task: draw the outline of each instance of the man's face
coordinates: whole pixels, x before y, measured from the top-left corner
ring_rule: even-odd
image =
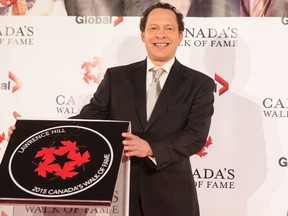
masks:
[[[172,59],[175,55],[178,45],[182,41],[183,33],[178,31],[178,25],[176,16],[173,11],[167,9],[157,8],[149,13],[147,21],[145,30],[141,34],[141,39],[145,44],[148,56],[156,66],[161,66],[168,61]]]

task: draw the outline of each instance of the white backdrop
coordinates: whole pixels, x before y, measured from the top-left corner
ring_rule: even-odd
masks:
[[[192,166],[197,186],[202,216],[288,216],[287,196],[288,192],[287,174],[288,142],[287,134],[288,122],[288,84],[287,38],[288,32],[287,18],[198,18],[186,17],[184,38],[177,52],[177,58],[183,63],[211,76],[217,85],[215,92],[215,112],[207,144],[200,154],[191,157]],[[83,24],[77,22],[75,17],[30,17],[0,17],[0,99],[1,103],[0,118],[0,160],[5,151],[8,126],[14,124],[16,116],[35,118],[65,118],[77,114],[83,105],[88,102],[98,85],[107,67],[130,63],[145,58],[145,50],[140,38],[139,17],[124,17],[123,21],[117,17],[92,17]],[[60,210],[48,213],[40,209],[21,206],[0,206],[0,215],[65,215],[101,215],[94,210],[80,213],[75,209]]]

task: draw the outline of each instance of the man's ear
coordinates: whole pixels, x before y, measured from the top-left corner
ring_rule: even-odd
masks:
[[[141,32],[141,39],[143,43],[145,38],[145,33],[143,32]]]
[[[182,42],[183,36],[183,32],[181,32],[183,31],[179,32],[179,40],[178,38],[180,44],[181,40]]]

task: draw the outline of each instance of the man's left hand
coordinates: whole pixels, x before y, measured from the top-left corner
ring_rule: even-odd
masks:
[[[131,133],[130,133],[125,132],[121,135],[126,139],[122,142],[124,146],[124,155],[128,157],[134,156],[142,158],[149,156],[152,157],[153,155],[152,149],[147,141]]]

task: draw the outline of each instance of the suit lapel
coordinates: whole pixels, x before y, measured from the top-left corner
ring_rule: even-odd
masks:
[[[156,103],[153,112],[147,125],[145,130],[148,130],[157,120],[159,116],[167,106],[171,100],[171,99],[179,90],[179,89],[185,81],[185,74],[183,71],[181,64],[176,60],[172,67],[168,77]]]
[[[131,69],[131,80],[134,92],[135,106],[138,117],[142,125],[143,129],[144,129],[147,123],[146,116],[146,60],[145,60],[141,62],[136,66]]]

